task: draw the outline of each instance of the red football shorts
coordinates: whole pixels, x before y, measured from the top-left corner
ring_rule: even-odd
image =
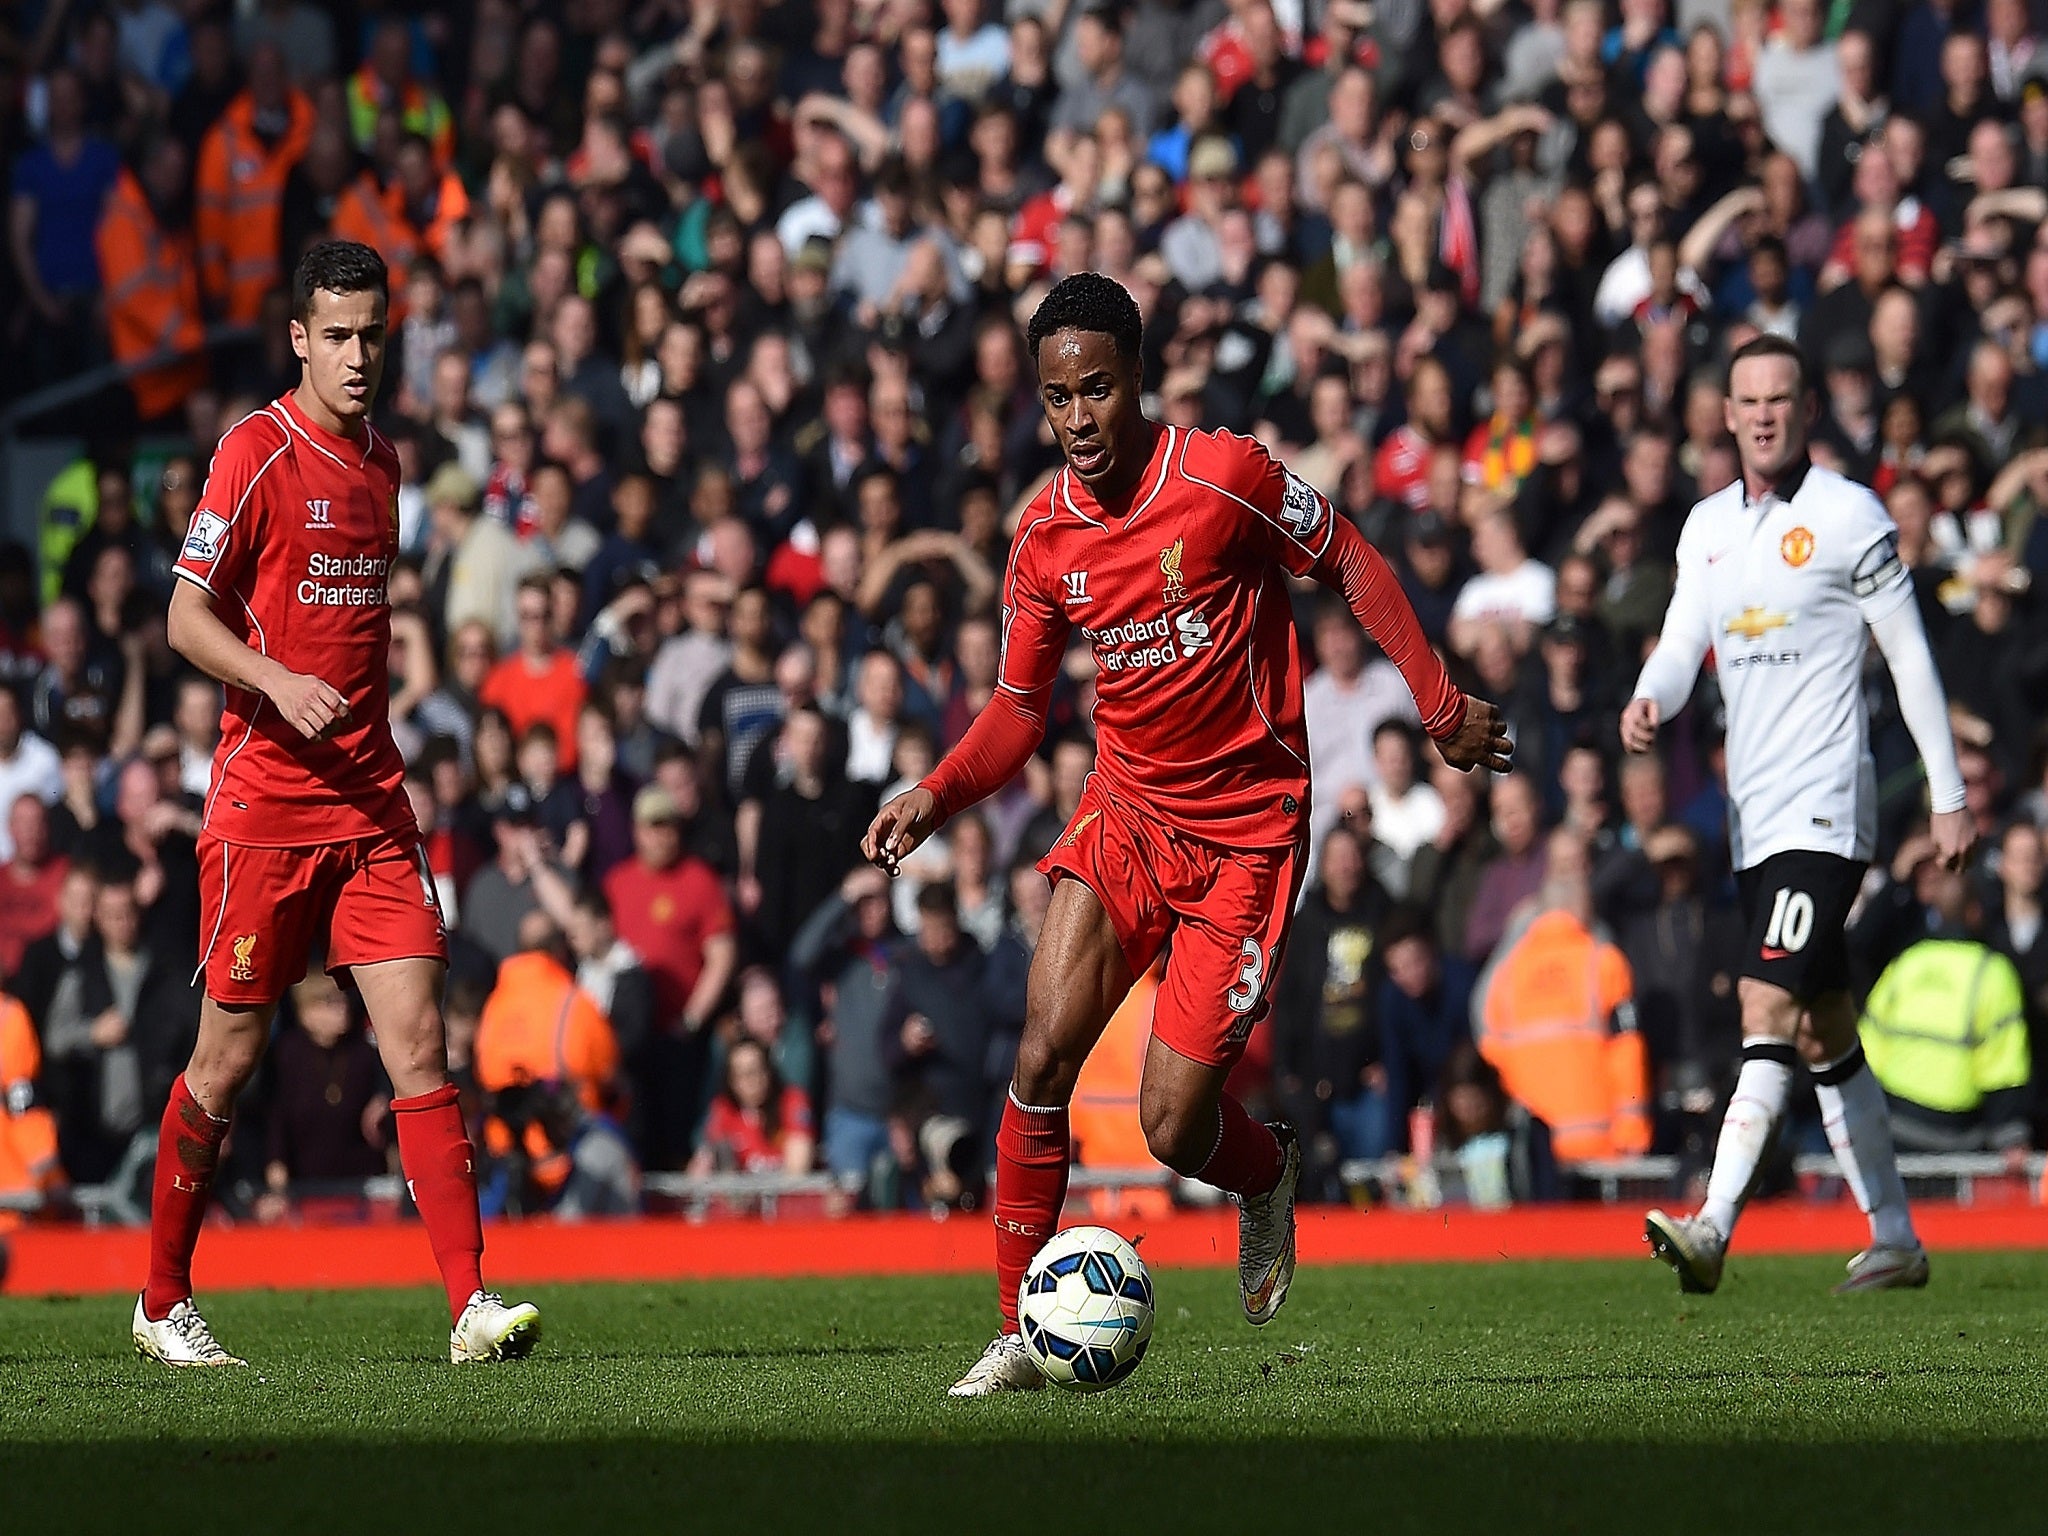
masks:
[[[199,960],[207,995],[219,1003],[246,1007],[273,1004],[305,975],[314,937],[325,934],[327,970],[410,957],[447,958],[445,929],[422,844],[416,833],[384,835],[320,846],[275,848],[226,843],[205,834],[199,840],[202,951]]]
[[[1244,849],[1224,847],[1175,831],[1108,792],[1098,777],[1091,778],[1068,829],[1037,866],[1050,879],[1077,878],[1103,902],[1133,976],[1142,976],[1171,937],[1171,949],[1155,1004],[1153,1034],[1176,1053],[1218,1068],[1235,1065],[1255,1024],[1267,1014],[1305,865],[1300,845]]]

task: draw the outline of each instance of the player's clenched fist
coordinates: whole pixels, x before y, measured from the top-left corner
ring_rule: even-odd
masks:
[[[1638,754],[1650,751],[1654,745],[1660,724],[1660,711],[1656,701],[1646,697],[1638,697],[1631,700],[1623,712],[1620,721],[1620,732],[1622,743],[1628,752]]]
[[[267,695],[283,717],[308,740],[317,739],[350,713],[348,702],[336,689],[315,676],[287,672],[267,690]]]
[[[880,809],[863,840],[862,848],[865,856],[892,876],[900,872],[900,863],[928,837],[936,827],[938,811],[935,797],[920,786],[891,800]]]
[[[1486,700],[1467,696],[1464,720],[1452,737],[1439,744],[1439,751],[1449,765],[1463,772],[1480,766],[1495,772],[1508,772],[1512,765],[1512,743],[1507,735],[1504,719],[1499,708]]]

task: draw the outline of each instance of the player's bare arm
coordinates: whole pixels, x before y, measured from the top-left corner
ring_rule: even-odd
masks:
[[[350,713],[348,702],[336,689],[318,677],[293,672],[247,645],[230,631],[214,611],[209,596],[194,583],[181,581],[173,592],[167,618],[167,637],[174,650],[214,679],[268,698],[283,717],[308,740],[319,738]]]

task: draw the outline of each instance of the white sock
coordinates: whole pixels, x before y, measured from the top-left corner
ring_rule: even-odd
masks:
[[[1730,1236],[1785,1108],[1797,1056],[1794,1046],[1776,1039],[1761,1038],[1744,1041],[1742,1067],[1722,1125],[1701,1216],[1725,1237]]]
[[[1859,1206],[1869,1220],[1875,1245],[1909,1249],[1918,1245],[1902,1178],[1899,1172],[1884,1093],[1874,1073],[1869,1071],[1860,1042],[1843,1059],[1813,1071],[1816,1094],[1828,1139]]]

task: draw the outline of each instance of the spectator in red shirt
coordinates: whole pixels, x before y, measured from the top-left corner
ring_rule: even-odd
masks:
[[[549,624],[551,579],[546,573],[533,573],[522,579],[516,597],[518,649],[491,669],[478,695],[482,705],[504,712],[515,740],[523,739],[530,726],[543,723],[553,727],[560,755],[559,767],[564,774],[574,773],[577,764],[576,723],[588,690],[572,650],[554,645]]]
[[[7,833],[15,851],[12,859],[0,866],[0,980],[13,976],[28,945],[55,930],[57,922],[57,896],[69,864],[65,858],[52,855],[47,808],[33,794],[21,794],[6,811]]]
[[[1374,457],[1374,489],[1379,496],[1405,505],[1418,513],[1429,506],[1428,469],[1433,448],[1453,440],[1453,393],[1449,370],[1433,358],[1425,357],[1416,362],[1405,388],[1408,420],[1391,432]]]
[[[647,1167],[677,1167],[687,1159],[708,1061],[708,1025],[735,972],[736,946],[733,914],[721,882],[708,864],[682,852],[678,807],[666,789],[649,785],[634,800],[634,856],[614,867],[603,881],[618,934],[640,957],[654,990],[654,1028],[634,1068],[646,1113]]]
[[[765,1047],[758,1040],[743,1038],[733,1045],[727,1059],[724,1080],[709,1109],[703,1139],[688,1168],[696,1176],[716,1171],[809,1173],[813,1165],[815,1146],[810,1100],[802,1089],[782,1082]]]

